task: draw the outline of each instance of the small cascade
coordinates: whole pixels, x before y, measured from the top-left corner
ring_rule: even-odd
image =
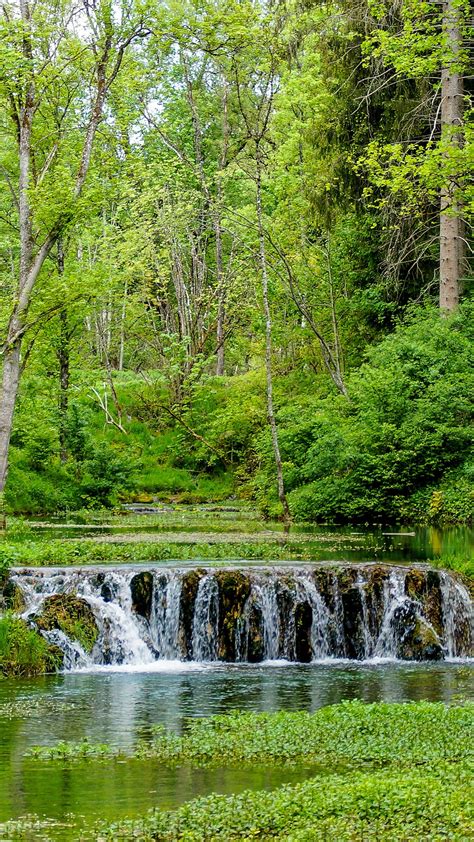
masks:
[[[193,660],[198,661],[215,661],[218,657],[219,598],[218,583],[212,575],[208,574],[203,577],[199,584],[195,602],[192,632],[192,644]]]
[[[23,595],[25,607],[23,616],[63,652],[65,670],[101,665],[126,664],[144,666],[158,660],[192,660],[202,662],[257,662],[282,659],[307,663],[329,658],[427,660],[473,656],[473,610],[470,595],[460,580],[446,572],[422,567],[395,567],[379,564],[317,564],[297,567],[165,569],[35,569],[12,573],[12,579]],[[88,652],[58,623],[46,625],[41,620],[53,600],[59,600],[76,598],[92,615],[98,630],[95,641]]]
[[[171,572],[167,572],[158,576],[154,584],[150,623],[151,640],[158,657],[162,659],[176,659],[180,657],[178,636],[179,630],[181,584],[180,578]]]

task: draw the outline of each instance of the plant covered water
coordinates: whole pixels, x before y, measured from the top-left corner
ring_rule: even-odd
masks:
[[[129,752],[157,723],[180,732],[186,717],[200,717],[240,709],[245,711],[312,710],[347,699],[399,701],[422,700],[453,702],[474,697],[474,675],[469,665],[452,663],[432,664],[360,664],[350,663],[303,665],[206,666],[181,663],[151,665],[138,671],[130,667],[28,679],[0,681],[0,823],[31,814],[63,823],[48,830],[51,838],[78,839],[80,827],[91,830],[98,819],[114,820],[136,816],[154,806],[172,808],[189,799],[212,792],[232,793],[250,789],[273,788],[283,783],[305,779],[315,771],[314,767],[289,769],[278,765],[270,767],[193,769],[188,766],[169,769],[152,759],[118,759],[88,762],[37,760],[24,755],[34,745],[53,745],[61,740],[78,742],[86,736],[91,743],[106,743]]]

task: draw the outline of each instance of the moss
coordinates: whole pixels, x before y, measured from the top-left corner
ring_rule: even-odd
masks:
[[[0,582],[0,609],[7,610],[12,610],[20,614],[25,608],[25,602],[23,594],[20,587],[9,578],[5,578],[3,582],[3,586]]]
[[[249,596],[251,587],[249,576],[237,570],[223,570],[215,572],[219,587],[219,643],[218,656],[220,660],[235,661],[235,635],[237,623],[242,614],[245,603]]]
[[[185,573],[182,579],[182,584],[180,600],[180,625],[179,634],[181,651],[184,652],[188,659],[192,659],[192,638],[194,611],[195,602],[200,581],[206,574],[206,569],[199,568]]]
[[[418,568],[411,568],[406,572],[405,585],[405,591],[406,595],[413,599],[422,600],[426,590],[426,573]]]
[[[97,639],[99,632],[95,618],[89,604],[83,599],[73,594],[55,594],[45,600],[41,614],[34,617],[34,621],[38,629],[46,630],[59,629],[72,639],[77,640],[86,652],[91,652]]]
[[[138,614],[149,620],[150,618],[153,594],[153,575],[149,572],[145,571],[139,573],[132,578],[130,585],[132,600],[132,608]]]
[[[63,654],[59,648],[48,643],[42,635],[35,629],[30,627],[26,621],[8,611],[0,620],[0,673],[9,676],[34,676],[57,671],[62,667],[63,659]]]

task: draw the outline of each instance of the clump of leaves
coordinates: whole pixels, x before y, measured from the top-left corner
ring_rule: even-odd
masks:
[[[60,741],[52,746],[33,746],[25,755],[38,760],[49,760],[72,761],[88,759],[94,759],[109,758],[118,756],[118,750],[105,743],[90,743],[86,736],[79,742]]]
[[[7,612],[4,616],[0,618],[0,673],[7,675],[30,676],[53,672],[61,668],[63,659],[63,654],[59,648],[50,644],[42,637],[40,633],[33,629],[21,618],[16,616],[11,612]]]

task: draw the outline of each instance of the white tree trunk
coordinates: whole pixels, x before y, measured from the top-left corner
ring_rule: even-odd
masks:
[[[265,243],[265,237],[262,214],[261,193],[261,164],[257,147],[256,203],[259,241],[259,251],[262,282],[263,301],[266,329],[265,361],[266,367],[266,381],[267,415],[271,431],[272,443],[276,468],[279,500],[283,508],[283,515],[285,523],[290,523],[290,513],[285,490],[282,461],[279,445],[278,432],[274,410],[273,399],[272,354],[272,324],[268,288],[268,276]]]
[[[449,175],[448,183],[441,193],[440,236],[440,309],[445,312],[453,312],[459,304],[460,284],[463,273],[465,255],[464,228],[461,210],[456,196],[459,173],[454,172]],[[461,45],[460,20],[461,11],[457,0],[446,0],[443,13],[443,29],[446,39],[447,60],[442,70],[441,103],[441,123],[442,135],[451,144],[457,146],[462,142],[461,132],[463,101],[463,79],[458,67]]]

